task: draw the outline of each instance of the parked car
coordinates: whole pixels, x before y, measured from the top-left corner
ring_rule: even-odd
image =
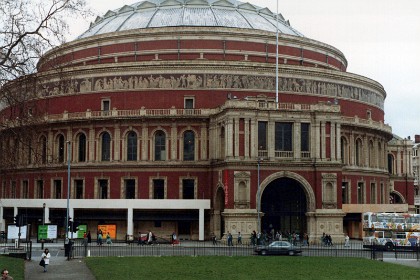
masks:
[[[275,241],[266,246],[256,246],[254,250],[258,255],[289,255],[291,256],[299,254],[303,251],[297,249],[290,243],[286,241]]]

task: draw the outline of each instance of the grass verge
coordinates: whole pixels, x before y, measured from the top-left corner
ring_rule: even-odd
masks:
[[[204,279],[208,280],[213,279],[221,280],[226,279],[230,280],[257,279],[352,279],[420,279],[420,269],[365,259],[351,258],[309,257],[253,257],[121,257],[89,258],[85,259],[87,264],[97,279],[105,280],[110,279],[146,279],[150,280],[155,279]]]
[[[11,276],[12,276],[14,280],[24,280],[24,261],[23,259],[15,258],[4,256],[0,256],[0,273],[4,268],[8,269],[10,277]],[[0,277],[1,279],[1,274]]]

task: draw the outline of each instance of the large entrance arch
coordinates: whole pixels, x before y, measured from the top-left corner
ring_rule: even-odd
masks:
[[[294,173],[284,172],[280,172],[270,176],[262,183],[261,210],[264,214],[261,221],[261,230],[265,231],[280,230],[285,233],[297,232],[301,234],[308,231],[308,225],[306,213],[313,211],[315,200],[313,192],[309,184],[300,176]]]
[[[222,215],[224,211],[225,201],[225,194],[222,186],[219,186],[216,191],[216,194],[214,199],[213,220],[213,233],[217,236],[215,237],[219,238],[223,236],[225,224],[224,226],[224,219]]]

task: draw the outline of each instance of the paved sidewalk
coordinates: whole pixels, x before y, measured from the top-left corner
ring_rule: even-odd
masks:
[[[383,261],[388,263],[392,263],[401,265],[408,266],[420,269],[420,261],[418,261],[414,259],[402,259],[388,258],[384,258]]]
[[[51,256],[50,263],[48,266],[48,272],[44,273],[43,271],[43,267],[39,266],[39,262],[41,258],[42,250],[35,248],[32,255],[32,261],[25,261],[25,279],[30,280],[45,280],[49,279],[72,280],[76,279],[91,280],[96,280],[96,279],[86,265],[82,259],[73,259],[69,261],[64,256],[64,251],[60,248],[49,247],[50,252]]]

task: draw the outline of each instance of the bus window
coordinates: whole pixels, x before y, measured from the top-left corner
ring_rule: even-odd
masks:
[[[384,238],[392,238],[392,232],[388,231],[384,233]]]
[[[405,232],[400,232],[402,233],[397,232],[396,234],[395,232],[395,237],[393,238],[401,239],[405,239],[406,237],[406,236]]]

